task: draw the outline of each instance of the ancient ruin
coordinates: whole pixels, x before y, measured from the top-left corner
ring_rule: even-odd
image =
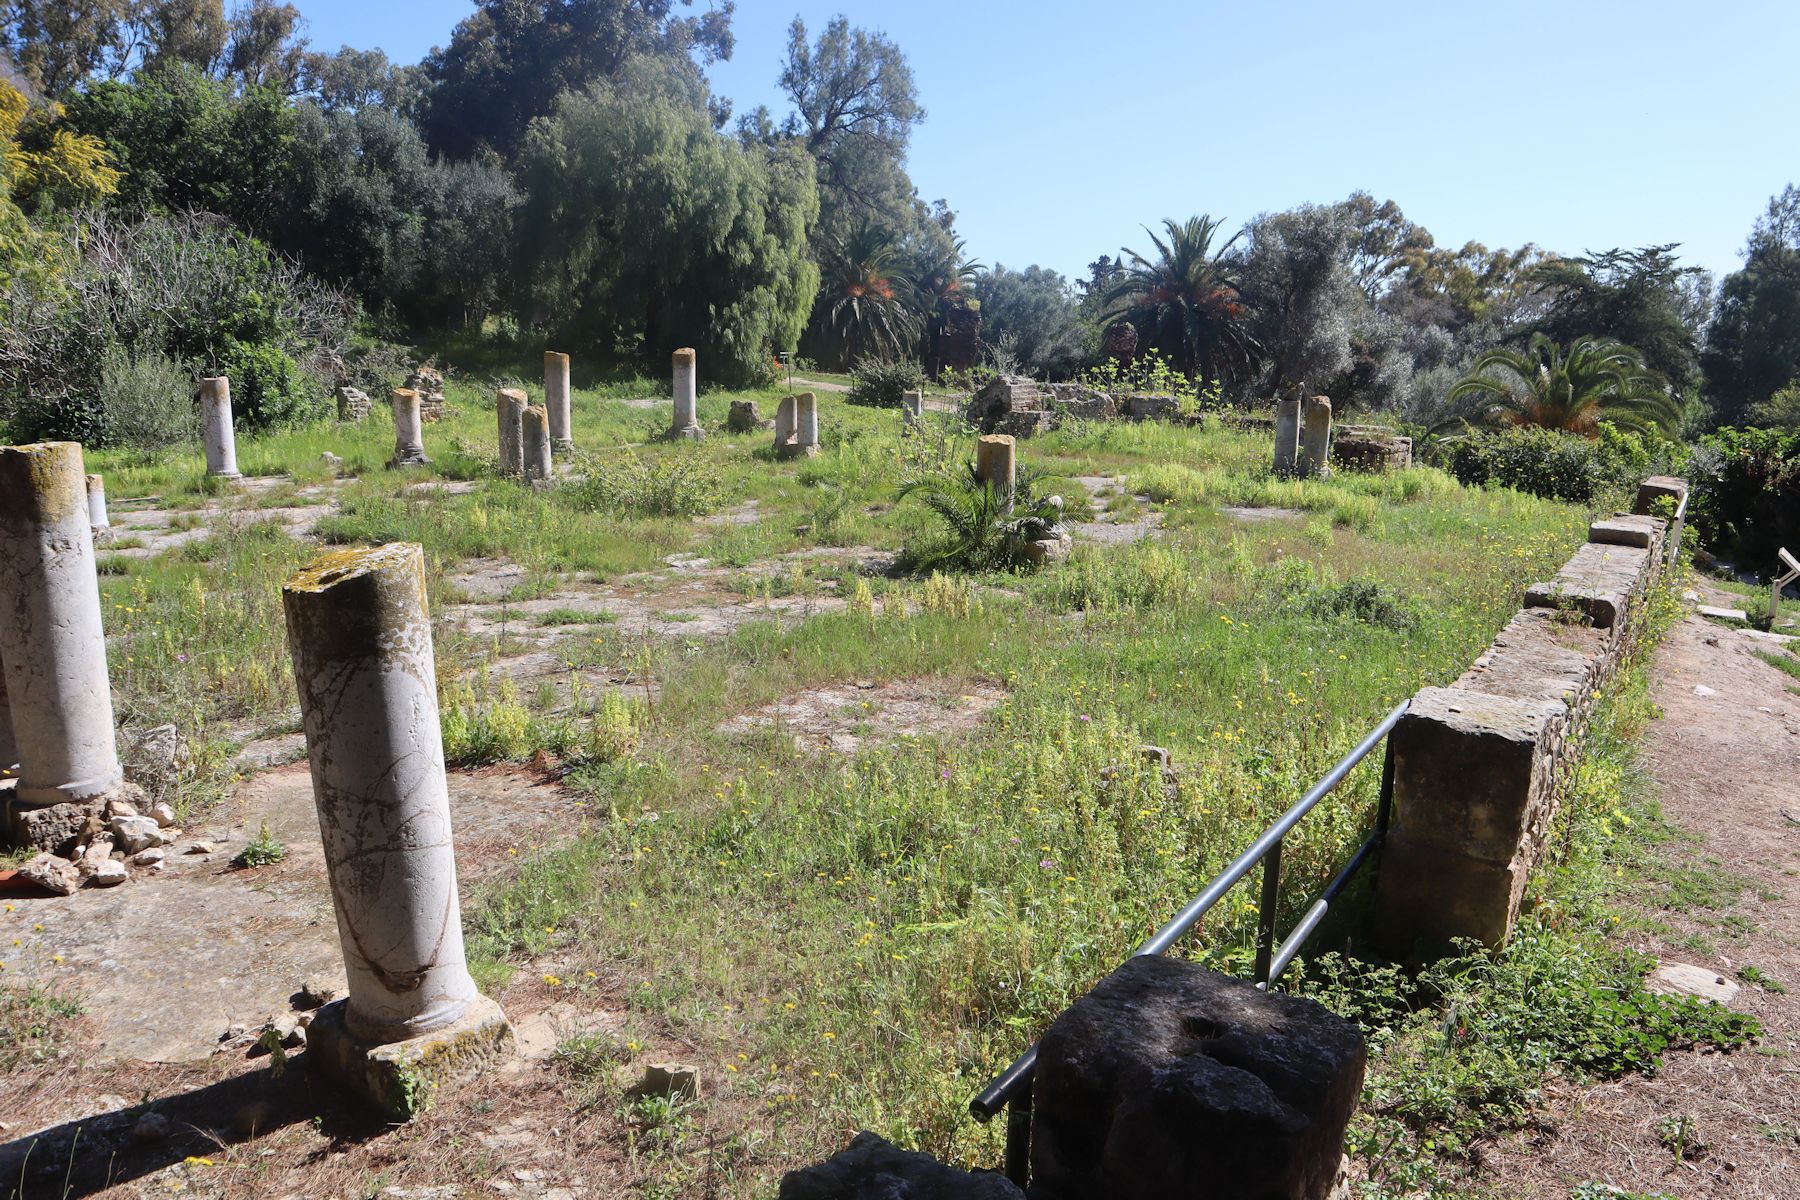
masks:
[[[814,393],[804,392],[783,397],[778,408],[774,426],[774,449],[778,459],[815,456],[820,452],[817,401]]]
[[[703,440],[705,435],[697,420],[697,353],[692,347],[675,350],[672,357],[673,375],[673,416],[669,436],[673,438],[692,440]]]
[[[198,399],[202,418],[207,475],[226,480],[241,479],[236,463],[235,438],[229,380],[225,376],[201,378],[198,390]]]
[[[547,350],[544,354],[544,375],[545,407],[548,415],[549,435],[554,453],[567,453],[573,450],[571,413],[570,355]]]
[[[423,551],[415,544],[325,553],[284,585],[283,599],[318,813],[349,984],[348,998],[326,1005],[310,1026],[309,1045],[335,1077],[395,1118],[408,1119],[427,1107],[440,1084],[500,1053],[512,1036],[500,1007],[479,993],[465,965],[430,623],[426,611]]]
[[[391,390],[390,397],[395,427],[395,451],[387,465],[391,468],[403,466],[428,464],[431,460],[426,456],[422,440],[421,396],[417,390],[409,388]]]
[[[545,408],[538,406],[529,406],[522,413],[521,430],[522,475],[525,481],[533,486],[548,487],[553,479],[552,448],[549,415]]]
[[[518,478],[524,475],[525,463],[522,424],[528,401],[525,393],[520,389],[502,388],[496,392],[496,406],[498,437],[498,470],[503,477]]]

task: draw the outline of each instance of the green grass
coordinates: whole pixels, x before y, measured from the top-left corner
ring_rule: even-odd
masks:
[[[448,420],[425,431],[433,466],[388,472],[393,428],[379,410],[364,426],[323,426],[240,441],[243,470],[317,481],[320,454],[340,454],[350,474],[318,529],[329,543],[415,540],[426,547],[431,602],[442,617],[454,573],[474,559],[505,559],[525,569],[508,602],[660,570],[670,554],[697,554],[732,572],[714,584],[732,597],[845,596],[847,610],[771,613],[716,641],[575,629],[554,644],[571,663],[657,684],[652,704],[606,692],[571,703],[557,686],[520,696],[482,672],[506,642],[471,637],[441,619],[435,633],[449,757],[469,765],[556,753],[597,821],[478,889],[466,908],[471,964],[493,991],[555,959],[560,986],[624,1010],[645,1038],[688,1046],[736,1118],[784,1131],[779,1157],[735,1164],[746,1195],[857,1127],[964,1162],[998,1163],[1000,1130],[970,1123],[965,1101],[1075,997],[1188,898],[1400,699],[1458,676],[1514,612],[1524,585],[1550,575],[1583,538],[1590,512],[1509,492],[1466,490],[1435,470],[1298,483],[1268,479],[1266,437],[1221,425],[1078,424],[1020,444],[1021,459],[1081,514],[1087,497],[1075,476],[1122,475],[1165,513],[1165,537],[1139,546],[1080,546],[1072,562],[1038,575],[863,579],[832,561],[778,555],[862,546],[891,552],[930,529],[930,515],[897,495],[903,478],[970,458],[972,437],[939,413],[926,437],[902,437],[899,414],[819,395],[825,452],[810,461],[774,462],[768,434],[724,434],[728,392],[701,396],[704,444],[654,441],[669,412],[624,402],[659,390],[633,378],[585,379],[577,369],[573,430],[583,453],[619,474],[605,488],[533,492],[490,476],[495,437],[487,387],[452,379]],[[145,724],[173,719],[200,745],[206,767],[182,804],[200,809],[223,789],[232,743],[285,720],[293,698],[278,587],[312,551],[254,517],[266,498],[223,494],[203,480],[197,453],[135,461],[96,454],[113,497],[156,494],[188,508],[209,537],[103,580],[122,713]],[[823,684],[928,679],[951,697],[981,685],[1006,691],[976,738],[920,736],[843,757],[797,751],[787,731],[720,732],[728,719]],[[1285,924],[1367,829],[1377,786],[1371,769],[1359,771],[1285,846]],[[1248,887],[1230,895],[1186,953],[1229,971],[1247,967],[1256,900]],[[1309,519],[1241,524],[1219,510],[1227,503],[1301,508]],[[1174,795],[1136,753],[1144,741],[1171,748],[1183,775]],[[659,1164],[671,1192],[697,1186],[698,1159],[671,1153]],[[524,632],[606,618],[561,607],[518,622]],[[710,523],[702,516],[755,501],[753,524]],[[681,584],[673,573],[634,580],[645,593]],[[411,486],[471,482],[456,496]]]

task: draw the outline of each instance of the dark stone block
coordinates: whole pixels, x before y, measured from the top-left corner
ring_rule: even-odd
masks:
[[[0,801],[0,844],[46,852],[68,858],[82,838],[99,830],[98,811],[100,806],[90,802],[67,802],[45,807],[23,806],[9,796]]]
[[[873,1133],[862,1132],[845,1149],[824,1163],[788,1173],[781,1182],[778,1200],[1024,1200],[1024,1193],[1002,1176],[991,1172],[967,1172],[944,1165],[926,1153],[903,1151]]]
[[[1317,1200],[1328,1195],[1339,1173],[1344,1132],[1359,1095],[1367,1056],[1360,1031],[1313,1001],[1260,991],[1251,984],[1178,960],[1139,955],[1117,969],[1058,1019],[1040,1043],[1035,1083],[1031,1162],[1033,1200],[1173,1200],[1229,1197],[1233,1200]]]

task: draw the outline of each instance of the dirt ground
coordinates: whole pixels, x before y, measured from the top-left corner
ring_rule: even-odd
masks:
[[[1757,1015],[1767,1031],[1758,1044],[1732,1053],[1673,1052],[1660,1074],[1585,1087],[1558,1085],[1540,1128],[1492,1150],[1480,1178],[1492,1196],[1565,1200],[1578,1185],[1597,1182],[1634,1194],[1753,1200],[1800,1197],[1800,700],[1794,679],[1754,656],[1779,644],[1767,636],[1689,616],[1674,628],[1657,654],[1653,696],[1662,714],[1645,732],[1640,753],[1668,819],[1683,835],[1659,848],[1668,868],[1698,885],[1685,891],[1692,902],[1657,904],[1645,912],[1661,929],[1634,937],[1634,946],[1663,960],[1701,966],[1740,986],[1731,1006]],[[1785,994],[1740,977],[1745,972],[1775,980]],[[1710,605],[1729,602],[1723,593],[1704,597]]]

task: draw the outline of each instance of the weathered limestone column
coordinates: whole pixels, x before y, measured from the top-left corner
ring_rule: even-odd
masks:
[[[786,456],[794,440],[796,429],[796,397],[790,394],[780,399],[774,423],[774,447],[778,455]]]
[[[548,486],[553,478],[551,438],[549,414],[544,407],[530,406],[524,410],[522,418],[522,451],[524,480],[536,486]]]
[[[405,1119],[420,1111],[449,1073],[498,1053],[511,1034],[499,1005],[480,995],[466,969],[422,549],[414,543],[324,553],[284,584],[283,599],[324,851],[348,978],[348,998],[323,1008],[309,1031],[309,1044],[330,1071],[391,1115]]]
[[[1012,510],[1016,476],[1015,455],[1015,439],[1012,435],[992,434],[979,437],[977,444],[977,470],[981,479],[990,485],[1001,498],[1004,512],[1010,514]]]
[[[903,392],[902,403],[903,420],[905,428],[917,429],[923,425],[923,392],[916,390]]]
[[[116,747],[106,648],[80,444],[58,442],[0,448],[0,613],[0,658],[4,663],[12,733],[25,755],[14,801],[22,807],[42,807],[100,797],[121,784],[123,775]]]
[[[548,414],[549,434],[555,451],[565,453],[573,450],[571,422],[570,355],[546,350],[544,357],[545,408]]]
[[[89,523],[96,536],[111,527],[107,509],[103,478],[100,474],[86,474],[85,479],[85,489]]]
[[[795,418],[796,422],[795,441],[807,454],[817,454],[820,443],[818,414],[816,394],[810,392],[802,392],[796,398]]]
[[[524,464],[522,433],[523,414],[528,405],[525,393],[517,389],[500,389],[497,394],[496,407],[498,422],[498,457],[500,475],[517,478],[523,474]]]
[[[1309,477],[1326,477],[1329,473],[1329,450],[1332,421],[1332,407],[1328,397],[1319,396],[1309,399],[1304,406],[1304,420],[1300,451],[1300,473]]]
[[[1274,457],[1273,470],[1277,476],[1285,477],[1293,474],[1296,470],[1300,429],[1300,400],[1297,394],[1292,397],[1279,399],[1276,404]]]
[[[421,395],[416,389],[400,388],[391,390],[391,400],[396,432],[395,454],[388,467],[429,464],[422,443]]]
[[[670,437],[703,440],[705,435],[697,421],[697,352],[690,348],[681,348],[673,352],[673,420],[670,432]]]
[[[235,459],[235,439],[228,377],[204,377],[199,384],[199,399],[202,415],[207,474],[228,480],[241,478]]]

